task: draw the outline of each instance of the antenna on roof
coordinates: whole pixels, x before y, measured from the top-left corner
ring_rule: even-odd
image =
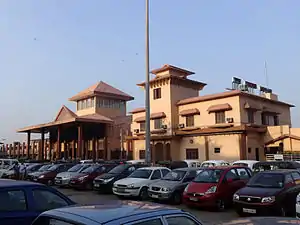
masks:
[[[267,61],[265,61],[264,64],[264,70],[266,81],[266,85],[268,88],[269,84],[268,75],[267,65]]]

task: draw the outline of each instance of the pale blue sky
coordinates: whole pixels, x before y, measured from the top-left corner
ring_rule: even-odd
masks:
[[[134,96],[136,100],[129,104],[129,109],[144,105],[144,94],[135,84],[144,80],[145,75],[144,44],[144,21],[145,15],[144,0],[0,0],[0,73],[1,83],[0,138],[25,140],[25,135],[16,136],[15,130],[21,127],[50,121],[54,118],[61,105],[65,104],[73,109],[75,104],[67,102],[68,98],[98,81],[102,80]],[[150,19],[150,32],[151,68],[157,68],[164,64],[173,64],[197,72],[192,78],[208,83],[202,94],[218,92],[230,86],[232,76],[236,76],[265,85],[264,60],[268,60],[269,85],[281,99],[300,106],[299,94],[300,70],[299,60],[300,56],[300,0],[204,0],[151,0]],[[293,113],[293,126],[300,126],[299,108],[294,108]]]

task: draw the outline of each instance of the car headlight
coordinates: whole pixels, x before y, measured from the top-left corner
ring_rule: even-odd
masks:
[[[234,194],[233,196],[233,200],[239,200],[239,195],[238,194]]]
[[[300,205],[300,195],[298,193],[296,200],[296,204]]]
[[[110,179],[106,179],[102,182],[107,183],[108,183],[114,179],[115,178],[108,178]]]
[[[84,177],[79,177],[78,180],[81,181],[85,180],[88,176],[82,176]]]
[[[134,184],[129,184],[128,186],[127,184],[127,188],[135,188]]]
[[[187,192],[188,190],[189,185],[187,185],[184,190],[184,192]]]
[[[45,176],[44,175],[40,175],[39,178],[44,178]]]
[[[275,200],[275,196],[268,196],[270,197],[266,197],[262,198],[261,202],[264,203],[273,203]]]
[[[209,194],[214,193],[216,192],[217,188],[216,186],[213,186],[209,188],[205,193],[205,194]]]
[[[168,188],[163,187],[162,190],[164,192],[170,192],[170,189]]]

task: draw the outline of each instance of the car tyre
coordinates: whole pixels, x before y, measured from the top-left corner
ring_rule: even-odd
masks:
[[[172,197],[172,203],[176,205],[177,205],[181,204],[182,200],[182,197],[180,193],[178,192],[174,192],[173,196]]]
[[[224,211],[225,209],[225,201],[223,199],[219,199],[217,202],[217,210],[220,211]]]
[[[140,192],[139,196],[140,200],[143,200],[141,201],[147,200],[149,196],[148,195],[148,191],[147,187],[143,187]]]

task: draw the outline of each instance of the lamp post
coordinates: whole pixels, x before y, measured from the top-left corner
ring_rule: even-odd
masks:
[[[151,137],[150,130],[150,86],[149,82],[150,78],[149,63],[149,0],[146,0],[146,21],[145,19],[146,27],[146,33],[145,31],[146,37],[145,36],[146,46],[146,58],[146,72],[145,91],[145,107],[146,111],[145,130],[145,137],[146,157],[146,163],[150,164],[151,162],[151,146],[150,141]]]

